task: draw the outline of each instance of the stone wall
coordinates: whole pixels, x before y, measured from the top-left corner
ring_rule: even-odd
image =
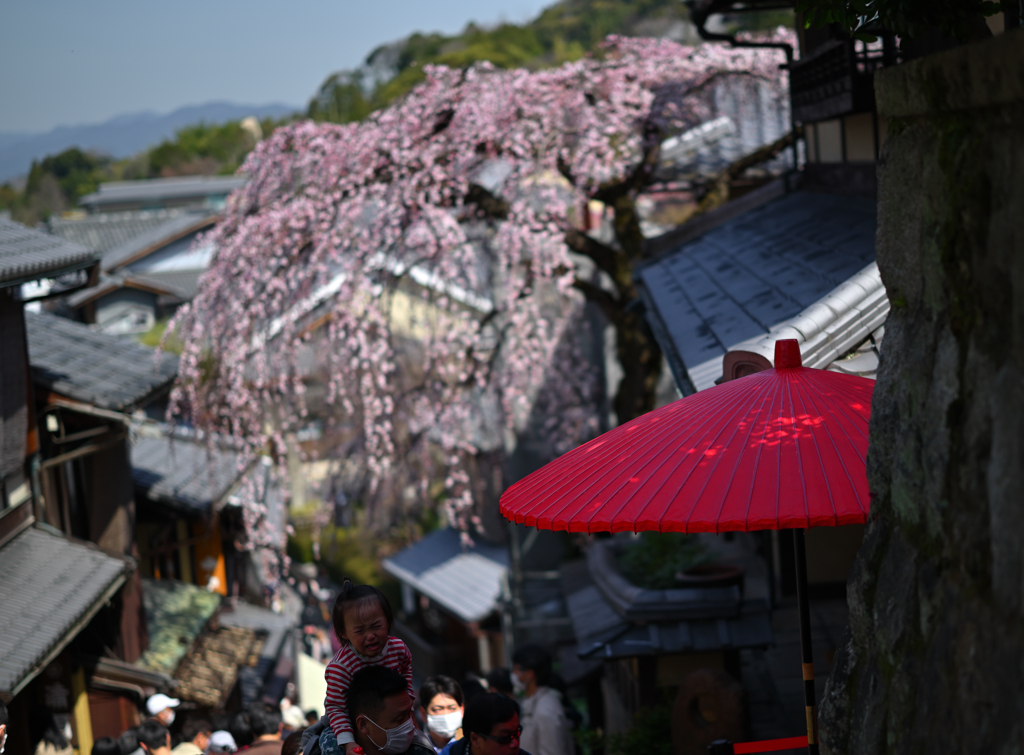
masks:
[[[868,465],[873,498],[871,522],[849,582],[850,632],[839,653],[820,708],[824,751],[834,753],[1024,753],[1024,30],[1001,37],[958,48],[880,72],[875,80],[879,110],[888,120],[888,138],[879,161],[878,263],[892,304],[873,404]]]

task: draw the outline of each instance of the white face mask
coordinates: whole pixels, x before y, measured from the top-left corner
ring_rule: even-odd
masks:
[[[168,727],[172,724],[175,719],[175,714],[173,710],[169,709],[161,714],[160,720]]]
[[[66,722],[64,726],[62,731],[63,735],[68,742],[72,741],[73,735],[73,731],[70,722]]]
[[[525,691],[525,685],[517,673],[513,672],[511,674],[511,681],[513,688],[513,690],[516,695],[522,695]]]
[[[386,734],[386,743],[382,746],[378,745],[374,740],[374,745],[378,746],[381,752],[387,755],[400,755],[408,750],[412,742],[415,732],[415,727],[411,718],[399,726],[392,729],[385,729],[377,724],[367,717],[367,720]]]
[[[433,715],[427,715],[427,724],[429,729],[433,732],[445,737],[450,737],[462,726],[463,714],[462,710],[449,713]]]
[[[4,752],[6,744],[7,737],[6,724],[3,728],[2,738],[0,738],[0,755]]]

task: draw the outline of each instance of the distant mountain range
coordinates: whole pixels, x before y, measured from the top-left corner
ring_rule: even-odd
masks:
[[[263,117],[282,117],[301,109],[281,104],[253,105],[240,105],[224,102],[211,102],[200,105],[183,107],[163,115],[148,111],[117,116],[102,123],[59,127],[44,133],[0,133],[0,183],[27,174],[33,160],[56,154],[72,147],[97,151],[118,158],[130,156],[173,136],[178,129],[204,121],[208,123],[221,123],[250,116]]]

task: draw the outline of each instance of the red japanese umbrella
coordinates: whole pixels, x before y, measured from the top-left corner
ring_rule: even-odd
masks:
[[[591,533],[605,531],[717,532],[794,529],[809,748],[817,753],[816,718],[803,528],[865,523],[869,509],[866,458],[873,379],[802,367],[797,340],[777,341],[774,368],[715,386],[632,420],[571,451],[511,486],[501,497],[500,510],[507,519],[537,528]]]

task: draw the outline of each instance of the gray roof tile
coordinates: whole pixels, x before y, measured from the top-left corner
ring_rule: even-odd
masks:
[[[147,210],[127,212],[102,213],[70,218],[52,218],[49,222],[50,230],[53,234],[96,251],[103,254],[145,233],[165,224],[170,220],[179,216],[186,211],[179,209]]]
[[[186,511],[202,511],[224,499],[244,473],[239,467],[239,455],[231,450],[209,446],[191,439],[178,436],[162,435],[157,436],[141,435],[136,438],[131,450],[133,475],[136,486],[149,500]]]
[[[473,548],[463,548],[459,533],[451,529],[443,529],[432,533],[383,562],[383,569],[467,622],[481,621],[498,608],[502,579],[508,568],[509,559],[507,548],[477,541]]]
[[[85,325],[47,313],[25,312],[30,365],[35,382],[69,398],[116,411],[130,411],[140,406],[155,393],[169,385],[177,373],[177,356],[164,352],[157,358],[156,352],[129,339],[97,332]]]
[[[156,202],[162,200],[185,198],[192,196],[210,196],[228,193],[245,185],[249,179],[239,176],[192,176],[188,177],[163,178],[129,181],[111,182],[100,184],[98,191],[80,198],[80,205],[99,207],[103,205],[123,202],[144,201]]]
[[[149,248],[159,247],[192,231],[213,225],[216,217],[205,211],[184,213],[168,218],[165,222],[127,240],[103,254],[102,267],[104,271],[113,271]]]
[[[130,571],[130,562],[108,555],[93,547],[76,543],[31,527],[0,548],[0,684],[0,690],[9,693],[28,675],[38,670],[37,666],[49,652],[71,640],[67,633],[79,621],[90,616],[99,607],[98,601]]]
[[[0,219],[0,287],[23,281],[47,277],[87,267],[98,259],[96,253],[82,245],[25,226],[8,220]]]
[[[752,209],[640,269],[638,276],[653,307],[648,313],[674,370],[677,383],[702,390],[721,375],[720,359],[739,344],[767,334],[772,328],[797,315],[874,262],[875,206],[870,200],[798,191]]]
[[[768,646],[773,640],[769,610],[765,601],[759,599],[742,601],[737,609],[719,618],[633,622],[624,619],[613,607],[592,579],[585,560],[562,565],[562,583],[570,618],[577,641],[577,652],[580,657],[606,659],[647,655],[703,652]]]

